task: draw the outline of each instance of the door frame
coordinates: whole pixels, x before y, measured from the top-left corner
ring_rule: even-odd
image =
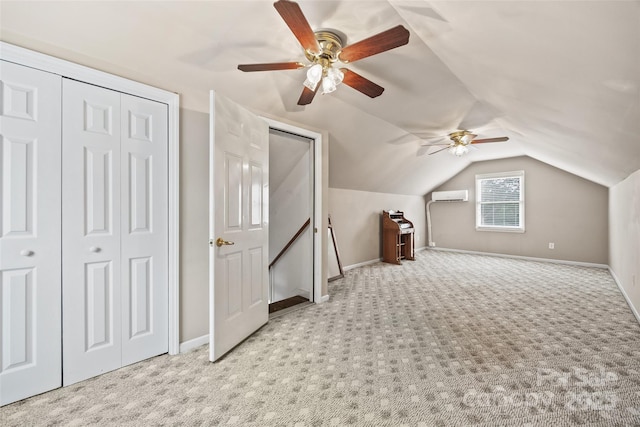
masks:
[[[324,219],[323,186],[324,177],[323,170],[323,137],[321,133],[302,128],[297,126],[275,120],[267,117],[261,116],[261,118],[267,122],[270,128],[302,136],[310,139],[312,145],[311,152],[313,157],[314,167],[312,178],[313,180],[313,216],[312,220],[313,232],[313,289],[312,302],[321,303],[327,301],[329,296],[322,296],[323,280],[323,275],[326,284],[326,274],[324,266],[327,264],[323,261],[323,255],[327,250],[323,251],[327,244],[326,233],[318,232],[327,228],[327,220]]]
[[[90,84],[107,88],[166,104],[168,108],[168,305],[168,353],[174,355],[179,353],[179,95],[174,93],[71,62],[33,51],[0,41],[0,59]]]

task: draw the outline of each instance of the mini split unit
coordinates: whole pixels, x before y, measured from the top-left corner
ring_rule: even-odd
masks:
[[[454,191],[440,191],[432,192],[431,201],[449,201],[464,202],[468,201],[468,190],[456,190]]]

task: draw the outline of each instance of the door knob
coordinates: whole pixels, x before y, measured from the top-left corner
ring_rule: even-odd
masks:
[[[223,245],[234,245],[234,242],[230,241],[225,241],[224,239],[220,238],[219,237],[216,241],[216,246],[220,247]]]
[[[90,252],[97,253],[101,251],[101,248],[99,247],[93,246],[92,245],[89,249]]]
[[[20,251],[20,255],[28,257],[34,255],[34,253],[33,251],[24,249]]]

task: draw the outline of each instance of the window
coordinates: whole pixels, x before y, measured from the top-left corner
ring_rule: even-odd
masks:
[[[508,172],[476,175],[476,230],[501,231],[524,232],[524,171]]]

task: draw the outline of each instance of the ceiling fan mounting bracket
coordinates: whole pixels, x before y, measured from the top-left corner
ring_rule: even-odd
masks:
[[[309,50],[305,50],[305,55],[308,60],[313,63],[319,63],[325,67],[330,64],[336,62],[338,59],[338,54],[342,49],[346,40],[345,36],[335,30],[324,29],[313,32],[320,46],[320,52],[316,53],[310,52]]]
[[[472,139],[478,135],[473,134],[467,130],[459,130],[448,134],[449,138],[453,141],[452,146],[463,145],[469,145]]]

